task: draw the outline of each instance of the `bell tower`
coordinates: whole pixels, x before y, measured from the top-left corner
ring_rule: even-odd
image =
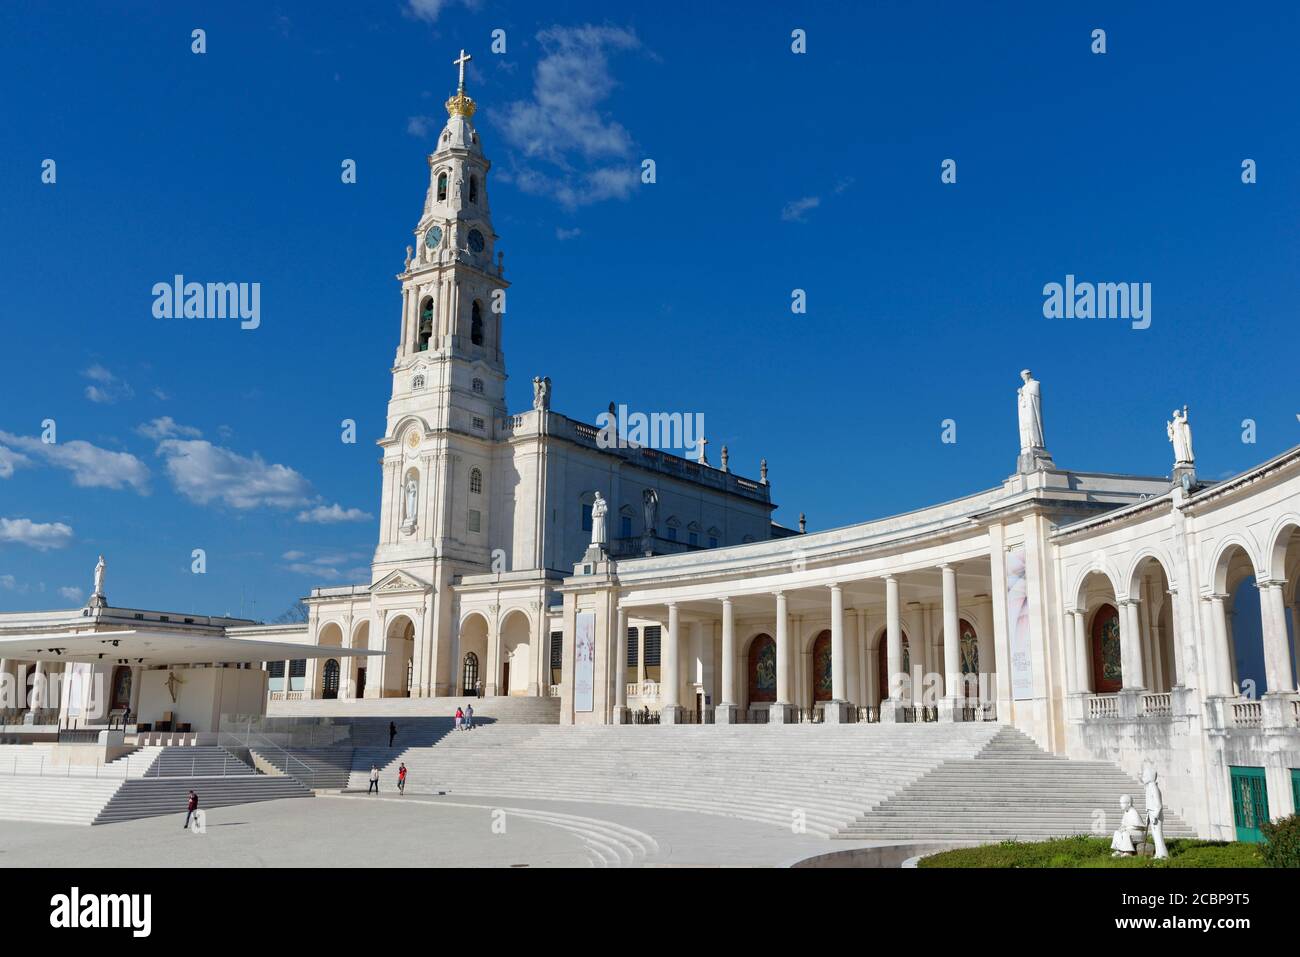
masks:
[[[433,575],[432,562],[444,559],[468,563],[456,573],[484,570],[488,563],[488,533],[492,448],[495,424],[505,416],[505,361],[501,343],[507,284],[491,218],[488,183],[491,166],[472,121],[478,105],[465,92],[465,64],[472,58],[461,50],[458,89],[445,103],[448,119],[427,159],[430,180],[403,271],[396,277],[401,285],[401,324],[393,370],[384,447],[383,515],[373,571],[374,582],[400,567],[419,575]]]

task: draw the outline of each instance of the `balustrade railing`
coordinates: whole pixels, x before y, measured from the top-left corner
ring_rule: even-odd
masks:
[[[1262,727],[1263,721],[1263,709],[1260,701],[1247,701],[1230,702],[1230,713],[1233,726],[1255,728]]]
[[[1095,695],[1087,698],[1087,715],[1089,719],[1110,718],[1119,717],[1118,698],[1114,695]]]
[[[1173,715],[1172,695],[1167,693],[1142,694],[1140,705],[1140,715],[1147,717],[1167,717]]]

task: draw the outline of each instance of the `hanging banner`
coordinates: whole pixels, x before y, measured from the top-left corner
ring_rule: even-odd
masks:
[[[1007,622],[1010,646],[1011,689],[1013,700],[1025,700],[1033,698],[1033,683],[1028,586],[1027,588],[1025,548],[1018,545],[1006,554],[1007,608]]]
[[[596,615],[590,612],[583,612],[576,615],[574,682],[574,706],[576,712],[592,712],[594,708],[594,664]]]

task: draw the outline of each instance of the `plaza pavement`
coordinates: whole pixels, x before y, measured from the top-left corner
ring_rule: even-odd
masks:
[[[344,794],[216,808],[206,813],[206,833],[192,835],[181,828],[185,813],[92,827],[0,821],[0,867],[373,867],[580,867],[603,866],[687,867],[717,866],[780,867],[817,854],[874,846],[876,842],[832,841],[762,824],[718,816],[599,804],[408,793],[403,798],[390,791],[377,796]]]

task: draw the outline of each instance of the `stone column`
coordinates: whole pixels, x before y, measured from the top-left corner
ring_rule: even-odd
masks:
[[[715,723],[720,724],[730,724],[738,722],[738,709],[735,676],[736,653],[735,648],[734,609],[730,598],[722,600],[722,633],[721,700],[715,709]]]
[[[1089,693],[1091,689],[1091,677],[1090,658],[1086,632],[1086,612],[1077,609],[1073,614],[1073,632],[1075,668],[1075,691],[1079,693]]]
[[[1129,598],[1121,602],[1121,654],[1123,677],[1122,690],[1136,692],[1145,690],[1145,684],[1139,613],[1139,599]]]
[[[617,610],[617,634],[615,642],[615,694],[612,720],[613,724],[625,724],[630,720],[627,704],[627,657],[628,637],[627,610],[621,607]]]
[[[847,723],[849,706],[847,688],[846,642],[843,599],[843,592],[841,586],[837,584],[830,586],[831,602],[832,700],[824,704],[823,719],[827,724]]]
[[[18,702],[19,698],[16,683],[10,674],[10,660],[6,658],[0,658],[0,710],[15,709],[19,706]]]
[[[962,686],[958,593],[955,569],[950,565],[940,565],[942,577],[944,678],[944,697],[939,703],[938,714],[939,720],[952,722],[964,719],[962,709],[965,702],[965,690]]]
[[[887,670],[886,685],[888,696],[880,705],[880,722],[893,723],[902,719],[902,710],[906,705],[902,695],[902,639],[900,615],[900,593],[898,579],[888,575],[885,579],[886,591],[886,640],[887,644],[886,661]]]
[[[1232,669],[1227,628],[1226,595],[1213,594],[1208,597],[1211,607],[1210,613],[1213,632],[1212,636],[1213,674],[1209,676],[1211,695],[1231,696],[1237,693]]]
[[[1287,694],[1295,691],[1294,674],[1290,658],[1290,651],[1287,630],[1284,592],[1285,581],[1275,581],[1258,582],[1261,605],[1261,618],[1267,690],[1268,694]]]
[[[787,600],[783,592],[778,592],[775,597],[776,601],[775,644],[777,680],[776,702],[769,706],[769,722],[779,724],[790,723],[795,720],[794,706],[791,701],[790,672],[789,662],[790,654],[788,631],[789,626]]]
[[[851,708],[862,705],[861,682],[861,663],[860,646],[862,630],[860,626],[862,612],[854,607],[847,610],[845,639],[846,681],[846,693]]]
[[[671,601],[668,605],[668,630],[667,639],[663,643],[661,661],[660,696],[661,707],[660,720],[662,724],[677,724],[683,722],[683,709],[680,703],[680,683],[679,646],[680,635],[678,606]]]

